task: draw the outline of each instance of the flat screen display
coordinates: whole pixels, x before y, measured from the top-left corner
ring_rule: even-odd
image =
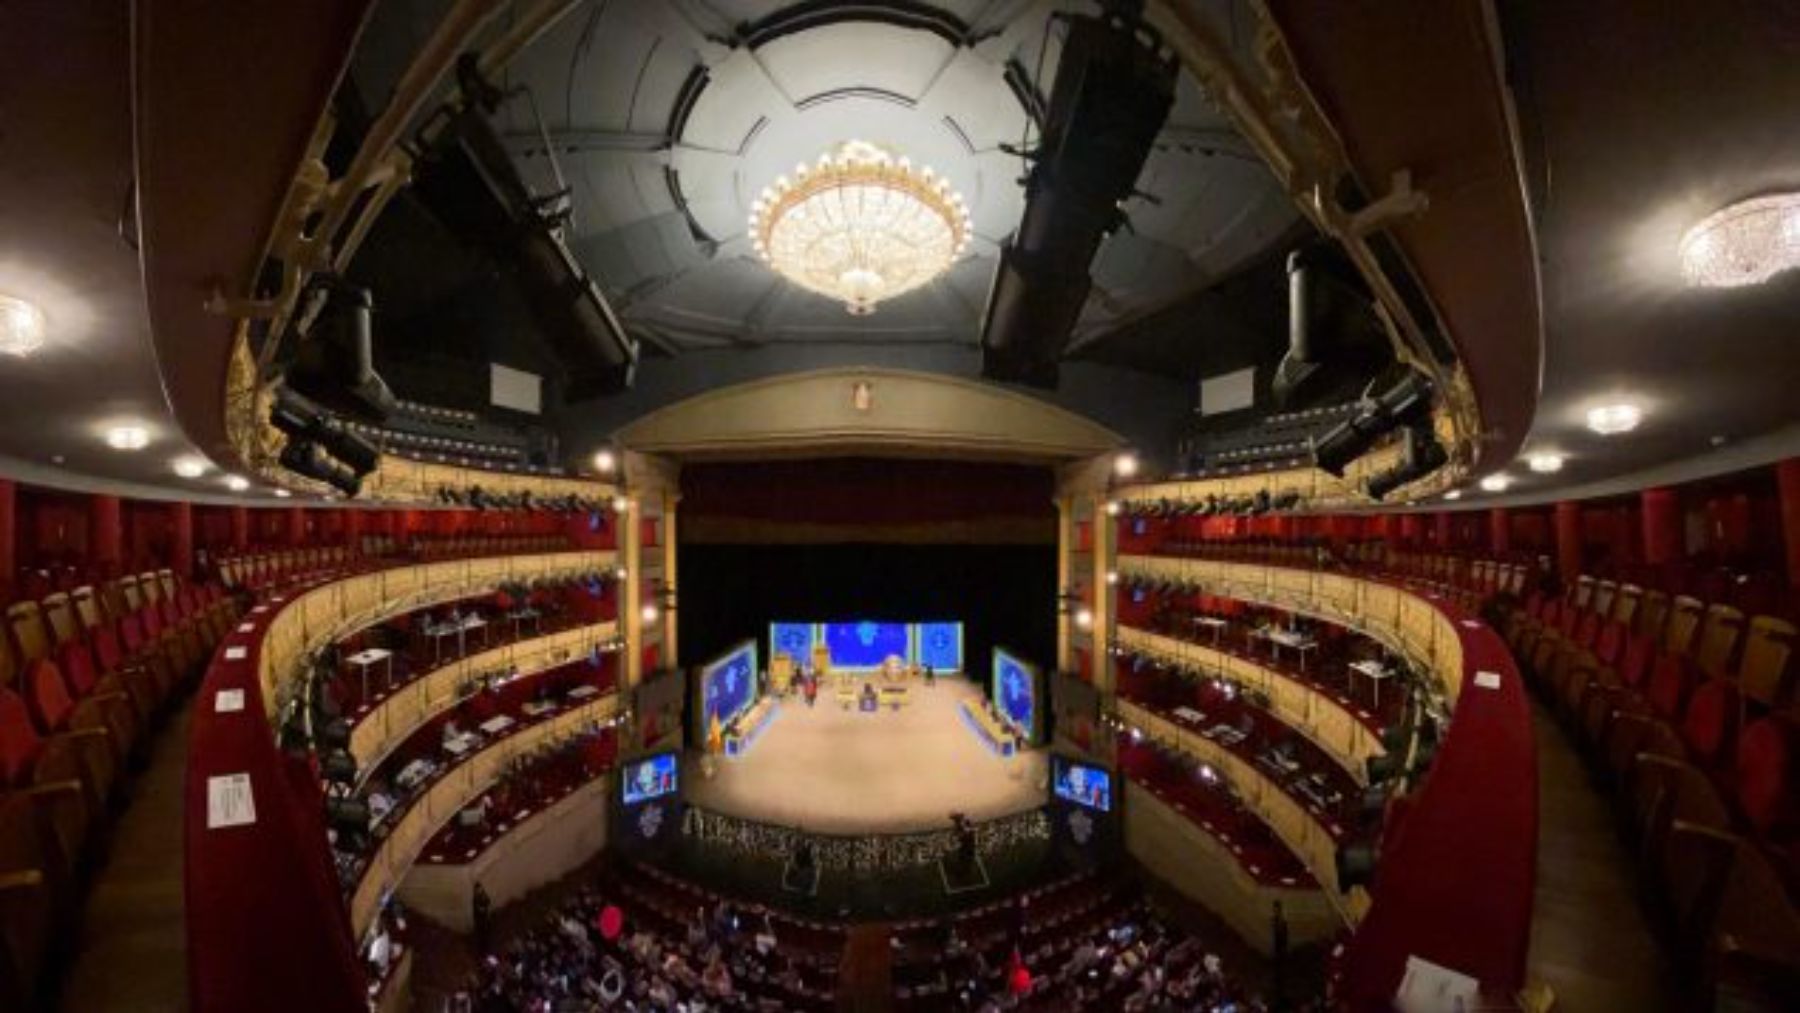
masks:
[[[701,669],[701,699],[705,721],[703,735],[709,735],[714,727],[724,728],[741,712],[755,701],[757,690],[757,646],[754,639],[741,644]]]
[[[654,755],[626,763],[622,769],[621,775],[624,805],[632,805],[672,794],[678,790],[678,766],[676,753],[671,752]]]
[[[1057,756],[1052,756],[1053,793],[1056,797],[1098,811],[1111,811],[1111,773],[1102,768],[1076,762]]]
[[[995,648],[993,654],[992,681],[991,691],[1001,717],[1015,728],[1020,735],[1028,740],[1035,739],[1037,725],[1038,689],[1035,670],[1030,665],[1001,648]]]
[[[832,667],[848,669],[876,669],[889,657],[896,656],[904,660],[910,658],[908,624],[866,621],[827,623],[823,627]]]
[[[772,654],[784,653],[790,656],[796,665],[806,666],[811,664],[816,627],[814,623],[778,622],[770,625],[770,647]]]
[[[917,663],[923,666],[928,666],[937,672],[961,672],[963,665],[963,628],[960,622],[929,622],[916,624]]]

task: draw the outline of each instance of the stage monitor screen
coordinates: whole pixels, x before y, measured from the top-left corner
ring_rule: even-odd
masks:
[[[1036,740],[1038,724],[1039,685],[1035,668],[1003,649],[996,647],[993,652],[992,680],[991,693],[1001,718],[1013,726],[1018,733],[1029,742]]]
[[[710,737],[714,728],[724,728],[740,713],[755,701],[758,684],[758,667],[757,646],[754,640],[747,640],[701,669],[700,690],[704,725],[700,733],[703,741]]]
[[[864,620],[856,622],[826,623],[824,629],[831,664],[834,668],[870,670],[879,668],[888,657],[897,657],[903,660],[910,658],[908,624]]]
[[[796,666],[810,666],[812,662],[812,653],[816,632],[816,624],[793,622],[771,622],[769,639],[771,654],[788,654]]]
[[[936,672],[961,672],[963,665],[963,625],[959,622],[928,622],[917,624],[917,644],[916,661],[922,666],[928,666]]]
[[[1095,810],[1105,812],[1111,809],[1111,774],[1106,769],[1072,761],[1059,756],[1052,756],[1053,793],[1059,798]]]
[[[624,764],[621,775],[624,804],[629,806],[675,793],[678,789],[678,769],[677,756],[673,751],[650,756]]]

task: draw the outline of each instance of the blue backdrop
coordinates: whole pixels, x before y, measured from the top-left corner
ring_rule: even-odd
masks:
[[[825,624],[825,636],[833,666],[854,669],[876,669],[888,656],[909,657],[908,624],[861,621]]]
[[[815,624],[807,623],[777,622],[770,625],[770,644],[772,653],[781,652],[789,654],[797,665],[806,666],[811,664],[811,653],[814,640]]]
[[[1036,727],[1035,720],[1037,703],[1034,672],[1025,663],[997,647],[993,655],[993,695],[1002,717],[1014,725],[1020,734],[1030,739],[1035,737]]]
[[[929,666],[937,672],[961,671],[963,650],[962,624],[957,622],[918,623],[917,660],[919,664]]]
[[[754,701],[757,683],[757,651],[755,642],[751,641],[743,644],[706,666],[701,674],[704,713],[706,718],[705,729],[709,734],[714,718],[723,727],[742,710]]]

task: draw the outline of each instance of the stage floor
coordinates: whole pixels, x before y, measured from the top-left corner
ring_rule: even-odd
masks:
[[[911,702],[897,711],[843,710],[828,689],[810,709],[798,695],[781,702],[777,713],[743,757],[719,757],[715,776],[709,781],[692,766],[686,791],[690,801],[713,811],[825,833],[895,832],[945,827],[952,811],[982,820],[1033,808],[1045,802],[1045,754],[1035,749],[1006,760],[995,754],[964,721],[958,702],[982,696],[976,686],[959,677],[939,679],[935,686],[912,685]]]

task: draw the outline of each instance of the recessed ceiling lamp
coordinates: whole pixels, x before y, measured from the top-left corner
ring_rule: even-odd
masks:
[[[249,484],[248,480],[240,476],[234,475],[227,475],[222,480],[224,485],[233,492],[244,492],[249,488]]]
[[[1641,408],[1629,403],[1618,403],[1598,406],[1589,410],[1586,416],[1586,422],[1589,429],[1601,435],[1614,435],[1630,432],[1638,426],[1642,418]]]
[[[0,293],[0,353],[22,358],[30,355],[44,344],[45,320],[43,312],[34,304],[21,298]]]
[[[792,178],[780,176],[752,203],[749,231],[753,251],[779,274],[803,288],[842,301],[853,316],[871,314],[878,303],[923,286],[944,273],[965,248],[972,228],[964,200],[935,172],[870,143],[852,140],[821,156],[814,166],[798,165]]]
[[[1119,454],[1115,457],[1113,465],[1114,472],[1118,477],[1126,479],[1133,478],[1139,471],[1139,459],[1135,453],[1127,451]]]
[[[602,474],[609,474],[613,472],[617,463],[615,454],[609,449],[601,449],[595,453],[593,460],[596,471]]]
[[[1504,492],[1511,484],[1511,478],[1503,473],[1494,473],[1481,479],[1479,485],[1482,490],[1495,493]]]
[[[210,467],[210,462],[198,456],[190,455],[177,458],[172,462],[172,469],[180,478],[193,479],[202,476]]]
[[[274,490],[274,497],[286,499],[291,497],[291,493],[289,490],[282,488],[278,488]]]
[[[109,428],[104,436],[105,441],[113,450],[132,451],[143,449],[149,443],[149,434],[146,428],[136,425],[122,425]]]
[[[1530,455],[1527,460],[1528,467],[1533,473],[1546,474],[1555,473],[1562,469],[1564,462],[1563,456],[1555,453],[1540,453]]]
[[[1800,193],[1785,193],[1758,197],[1731,204],[1702,219],[1683,236],[1678,248],[1683,276],[1689,285],[1697,287],[1741,287],[1760,283],[1781,272],[1800,266]]]
[[[1460,499],[1462,495],[1461,490],[1450,490],[1444,494],[1443,499],[1450,501],[1455,501]]]

